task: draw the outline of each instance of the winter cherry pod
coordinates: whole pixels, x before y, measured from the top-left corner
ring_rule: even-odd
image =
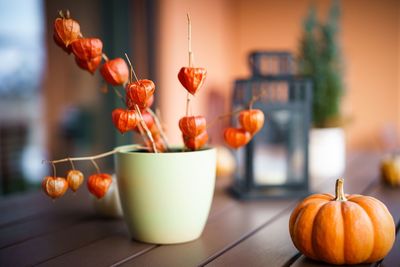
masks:
[[[131,130],[135,129],[137,125],[139,120],[136,111],[132,110],[126,110],[119,108],[113,110],[112,115],[112,120],[114,124],[114,125],[121,133],[122,134]]]
[[[227,144],[232,148],[236,149],[247,144],[251,139],[251,134],[245,130],[240,128],[230,128],[232,127],[225,129],[224,134],[224,139]]]
[[[112,182],[112,178],[111,175],[104,173],[100,173],[98,174],[94,174],[89,177],[87,182],[88,190],[99,199],[105,196]]]
[[[146,105],[144,109],[150,108],[153,104],[154,102],[154,95],[153,95],[147,100]]]
[[[198,115],[200,116],[190,116],[184,117],[179,120],[179,127],[182,132],[184,136],[191,137],[195,137],[199,135],[201,133],[205,131],[206,127],[206,120],[204,116]]]
[[[154,102],[154,95],[153,95],[147,100],[146,105],[141,107],[139,105],[139,109],[143,112],[145,112],[147,108],[150,108]],[[130,109],[134,110],[135,108],[135,103],[128,99],[127,99],[126,103],[129,109]]]
[[[54,32],[53,37],[56,44],[63,48],[66,52],[70,53],[71,51],[70,44],[79,38],[81,34],[80,30],[80,26],[79,23],[74,20],[70,18],[57,18],[54,22]]]
[[[72,191],[76,192],[77,190],[81,185],[83,183],[84,177],[83,173],[78,170],[69,170],[67,174],[67,180],[69,187]]]
[[[82,38],[78,39],[71,44],[72,50],[75,56],[76,61],[79,67],[88,71],[93,74],[101,62],[102,56],[102,51],[103,45],[101,40],[97,38]]]
[[[149,99],[153,96],[155,90],[155,86],[153,82],[153,81],[145,79],[141,80],[139,80],[135,82],[129,83],[126,87],[126,99],[127,103],[126,103],[129,109],[134,109],[134,105],[138,105],[140,109],[143,109],[147,107],[147,103]]]
[[[188,136],[183,135],[183,139],[185,146],[191,150],[197,150],[204,146],[207,143],[208,139],[208,135],[207,131],[204,131],[198,135],[194,137]]]
[[[148,112],[146,111],[142,111],[142,116],[145,123],[148,129],[152,129],[152,128],[155,123],[153,116]],[[135,129],[137,131],[139,131],[138,127],[140,124],[139,122],[137,126]]]
[[[64,195],[68,188],[68,184],[66,180],[64,178],[60,177],[46,176],[43,181],[42,183],[42,187],[44,191],[49,197],[54,198],[52,199],[58,198]]]
[[[120,85],[122,85],[128,81],[129,75],[129,70],[127,65],[125,61],[121,58],[117,58],[115,59],[106,61],[102,66],[100,70],[100,72],[105,81],[110,84],[115,86]]]
[[[251,134],[253,135],[257,133],[263,127],[264,123],[264,114],[261,110],[257,109],[252,109],[248,110],[244,110],[240,112],[239,117],[239,121],[242,127]]]
[[[203,68],[183,67],[182,67],[179,72],[178,74],[178,78],[182,85],[190,94],[195,95],[195,94],[200,87],[201,87],[205,80],[207,71]]]

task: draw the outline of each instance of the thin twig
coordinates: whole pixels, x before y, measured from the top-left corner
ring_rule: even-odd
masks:
[[[253,95],[248,105],[250,110],[254,107],[253,106],[254,102],[255,102],[261,99],[261,97],[262,97],[267,94],[267,91],[265,90],[261,90],[261,91],[258,95],[254,96]]]
[[[125,107],[127,107],[126,99],[124,98],[122,94],[118,91],[118,89],[113,86],[110,86],[114,89],[113,90],[117,96],[122,102]]]
[[[139,81],[134,69],[132,64],[127,54],[125,52],[125,56],[127,60],[129,65],[130,65],[131,73],[130,81],[132,82],[133,78],[132,80],[132,72],[134,76],[136,81],[138,82]]]
[[[51,162],[53,169],[53,177],[56,178],[56,170],[55,163],[53,162]]]
[[[216,122],[222,119],[233,116],[238,113],[242,111],[242,109],[238,110],[228,113],[220,115],[213,120],[212,119],[211,123],[208,123],[206,129],[207,127],[207,129],[212,127]]]
[[[69,161],[73,170],[75,170],[75,167],[72,160],[69,158],[68,159]]]
[[[147,137],[150,141],[153,148],[154,153],[158,153],[156,145],[152,135],[145,122],[140,110],[139,106],[136,103],[135,105],[135,109],[139,116],[140,120],[140,122],[147,136]],[[137,77],[132,64],[130,60],[128,55],[125,52],[125,56],[127,60],[131,70],[131,74],[133,73],[137,82],[139,82],[138,77]],[[132,80],[132,77],[131,78]]]
[[[153,137],[150,130],[148,128],[141,113],[139,106],[136,103],[135,105],[135,109],[139,116],[141,125],[143,128],[147,136],[147,137],[150,141],[154,152],[157,153],[158,153],[158,151]]]
[[[149,108],[147,108],[147,110],[152,116],[154,120],[155,124],[158,129],[160,133],[160,135],[166,147],[167,151],[169,150],[169,146],[168,141],[162,126],[160,121],[157,115]]]
[[[187,17],[188,33],[188,47],[189,67],[191,67],[193,66],[192,57],[191,36],[191,21],[189,13],[187,13]],[[187,92],[186,101],[186,113],[185,111],[186,116],[189,116],[189,112],[190,100],[190,94],[191,93]]]
[[[83,161],[88,160],[97,159],[109,156],[119,152],[119,148],[118,148],[113,149],[113,150],[99,154],[92,156],[82,157],[78,157],[72,158],[70,157],[56,160],[52,160],[48,161],[49,160],[44,160],[41,162],[46,163],[55,164],[64,162],[73,161]],[[125,148],[135,149],[140,148],[145,148],[139,145],[130,145],[132,146],[124,147]]]
[[[139,130],[139,132],[143,140],[146,142],[147,138],[148,139],[146,134],[143,129],[140,123],[137,125],[137,126]]]
[[[105,53],[102,53],[102,58],[106,61],[110,60],[109,59]]]
[[[98,174],[102,173],[100,171],[100,170],[99,166],[97,164],[93,158],[92,157],[91,161],[93,164]]]

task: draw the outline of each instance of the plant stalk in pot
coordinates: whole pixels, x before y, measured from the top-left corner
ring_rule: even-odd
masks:
[[[123,58],[109,59],[102,51],[102,41],[97,38],[84,38],[78,23],[70,17],[70,12],[61,12],[54,24],[54,41],[67,52],[73,54],[79,67],[93,74],[104,60],[100,70],[103,79],[112,87],[112,91],[120,98],[123,107],[114,109],[110,117],[115,127],[120,133],[133,132],[143,138],[143,144],[134,144],[118,147],[110,151],[97,155],[46,161],[53,166],[53,175],[44,177],[43,189],[47,195],[54,199],[64,196],[68,188],[74,191],[78,190],[85,179],[82,173],[74,168],[74,161],[91,161],[97,172],[90,175],[87,180],[88,190],[98,199],[109,199],[115,201],[117,195],[111,192],[118,192],[124,218],[133,238],[145,242],[159,244],[171,244],[192,241],[200,236],[207,220],[213,196],[216,172],[216,151],[207,144],[209,139],[207,131],[217,120],[241,113],[240,120],[241,127],[237,128],[230,127],[225,130],[224,137],[228,146],[235,149],[247,144],[262,127],[264,122],[264,115],[260,116],[260,110],[252,109],[252,104],[259,98],[255,96],[249,104],[249,108],[220,116],[208,125],[205,116],[192,114],[190,107],[191,100],[204,83],[206,72],[205,68],[194,67],[191,46],[191,21],[188,14],[188,44],[189,66],[181,68],[178,73],[178,79],[186,91],[186,114],[177,123],[182,133],[183,147],[171,147],[168,143],[163,125],[157,115],[151,108],[156,87],[152,80],[137,78],[129,57],[125,54],[128,65]],[[109,190],[115,188],[115,181],[110,174],[103,173],[95,160],[114,154],[115,169],[118,191]],[[56,164],[70,162],[72,168],[67,179],[57,176]],[[98,201],[97,210],[103,210],[101,205],[109,205],[110,201]]]
[[[345,166],[345,136],[343,128],[344,121],[341,115],[341,105],[344,88],[343,88],[341,62],[340,54],[337,42],[337,37],[339,14],[340,9],[338,1],[333,1],[329,13],[328,19],[326,23],[320,23],[317,19],[315,8],[313,6],[303,24],[303,35],[300,44],[298,63],[298,70],[300,74],[310,77],[313,82],[313,102],[312,107],[313,127],[310,132],[310,140],[309,149],[310,157],[309,164],[311,189],[315,189],[319,182],[326,178],[338,177],[344,172]]]

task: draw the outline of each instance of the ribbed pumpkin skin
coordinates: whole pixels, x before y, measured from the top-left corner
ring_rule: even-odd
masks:
[[[306,256],[315,260],[323,261],[332,264],[355,264],[376,262],[386,256],[392,247],[395,239],[395,225],[392,216],[383,203],[372,197],[357,195],[346,195],[348,201],[336,201],[334,196],[329,194],[316,194],[310,196],[302,201],[294,210],[291,215],[289,223],[290,234],[295,247]]]

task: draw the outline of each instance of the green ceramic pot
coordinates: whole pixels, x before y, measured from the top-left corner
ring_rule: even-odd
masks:
[[[216,168],[216,149],[207,149],[191,152],[150,153],[132,150],[130,146],[122,146],[114,156],[119,193],[125,220],[133,238],[143,242],[158,244],[170,244],[187,242],[196,239],[201,235],[208,217],[214,191]]]

